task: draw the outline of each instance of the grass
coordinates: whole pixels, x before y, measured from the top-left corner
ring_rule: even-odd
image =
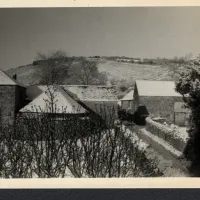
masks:
[[[172,78],[172,71],[170,67],[168,66],[162,66],[148,65],[132,63],[125,63],[114,61],[106,61],[99,63],[98,67],[100,72],[106,72],[108,75],[108,79],[110,80],[114,78],[120,80],[124,79],[128,81],[128,82],[136,80],[171,80]]]

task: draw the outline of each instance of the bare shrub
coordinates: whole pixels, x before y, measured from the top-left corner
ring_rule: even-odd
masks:
[[[1,130],[1,146],[0,144],[1,163],[0,167],[1,177],[10,178],[23,178],[38,177],[42,178],[59,177],[66,177],[70,175],[74,177],[127,177],[150,176],[157,176],[162,175],[157,171],[156,164],[152,161],[147,159],[144,151],[139,150],[136,144],[132,143],[130,136],[126,134],[118,127],[113,126],[115,113],[114,108],[101,107],[102,116],[92,113],[83,115],[64,112],[66,109],[61,112],[57,112],[54,93],[49,101],[45,101],[50,112],[38,108],[36,112],[27,112],[18,116],[14,126],[8,126]]]

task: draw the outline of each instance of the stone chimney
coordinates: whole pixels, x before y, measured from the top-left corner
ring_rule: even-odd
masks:
[[[13,77],[13,79],[17,80],[17,74],[14,74]]]

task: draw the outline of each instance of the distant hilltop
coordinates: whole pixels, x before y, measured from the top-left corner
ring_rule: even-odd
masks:
[[[142,58],[136,57],[136,58],[124,56],[91,56],[87,57],[79,56],[73,56],[71,57],[66,57],[66,62],[70,60],[73,61],[79,61],[84,58],[89,60],[100,61],[106,60],[111,61],[125,62],[130,63],[147,64],[160,65],[173,63],[176,64],[184,64],[189,62],[190,61],[194,61],[194,60],[183,57],[177,58],[179,57],[174,57],[173,59],[161,58]],[[36,60],[38,61],[33,61],[33,63],[32,64],[22,65],[18,67],[17,68],[21,68],[26,67],[35,66],[39,63],[46,62],[43,60]],[[15,69],[17,69],[16,68],[12,68],[7,71],[9,71]]]

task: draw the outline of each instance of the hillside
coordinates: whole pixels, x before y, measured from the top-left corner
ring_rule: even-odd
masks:
[[[107,60],[105,59],[100,59],[102,60],[98,62],[98,68],[100,72],[106,72],[108,76],[108,80],[111,81],[115,78],[115,81],[119,81],[123,79],[130,83],[137,79],[160,80],[171,80],[173,72],[173,71],[170,67],[166,66],[153,65],[149,65],[133,63],[129,63],[114,61]],[[17,77],[20,82],[26,85],[35,84],[39,81],[39,75],[37,71],[38,67],[39,66],[28,65],[6,70],[9,75],[17,74]]]
[[[103,61],[99,62],[98,67],[100,72],[107,72],[109,80],[115,79],[119,80],[123,80],[123,79],[129,82],[137,79],[144,80],[171,80],[173,71],[170,67],[166,66],[153,65],[149,65],[133,63],[128,63],[113,61]]]
[[[25,85],[31,85],[37,83],[39,80],[39,74],[37,72],[37,66],[29,65],[25,65],[27,66],[22,66],[15,68],[10,69],[6,71],[8,75],[9,74],[11,77],[13,74],[17,74],[17,77],[18,81]]]

